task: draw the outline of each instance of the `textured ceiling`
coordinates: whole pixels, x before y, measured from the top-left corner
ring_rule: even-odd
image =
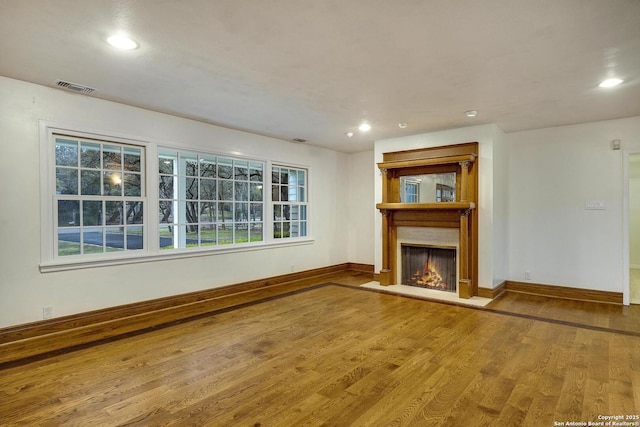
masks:
[[[0,0],[0,75],[53,87],[58,79],[97,88],[93,96],[287,140],[302,138],[310,144],[347,152],[371,149],[376,139],[493,122],[506,132],[640,115],[640,0],[320,0],[312,1],[296,0]],[[116,51],[103,41],[113,32],[126,32],[141,44],[135,51]],[[608,90],[597,87],[598,82],[612,73],[626,80],[621,86]],[[374,127],[365,135],[355,128],[364,119]],[[473,108],[480,113],[472,120],[463,113]],[[405,130],[398,127],[399,121],[409,123]],[[352,139],[344,136],[349,130],[356,133]]]

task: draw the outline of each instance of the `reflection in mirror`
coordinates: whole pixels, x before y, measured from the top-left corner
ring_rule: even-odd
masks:
[[[447,202],[454,202],[456,199],[455,191],[456,185],[456,172],[448,173],[405,176],[400,177],[400,203],[424,203]]]

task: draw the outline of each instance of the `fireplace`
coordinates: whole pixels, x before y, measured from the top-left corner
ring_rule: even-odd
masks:
[[[455,293],[457,292],[456,279],[457,268],[456,263],[456,247],[445,247],[422,245],[411,245],[401,244],[401,284],[405,285]]]
[[[448,272],[443,279],[447,291],[457,293],[458,297],[467,299],[478,294],[478,211],[477,207],[478,181],[478,143],[473,142],[447,146],[423,148],[404,151],[383,153],[383,161],[379,164],[382,180],[382,201],[376,205],[382,215],[382,264],[379,277],[381,286],[389,286],[413,281],[418,286],[439,281],[424,274],[431,268],[422,260],[408,268],[409,273],[403,273],[404,268],[401,253],[404,249],[401,244],[410,244],[453,247],[453,277]],[[455,231],[456,236],[454,241],[441,242],[430,239],[419,239],[408,241],[400,236],[405,228],[428,230]],[[442,276],[443,272],[438,270],[438,275]]]

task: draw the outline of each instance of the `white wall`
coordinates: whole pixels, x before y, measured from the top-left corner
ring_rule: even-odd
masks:
[[[509,280],[523,280],[525,271],[531,271],[531,282],[538,283],[619,292],[627,291],[623,272],[624,246],[624,207],[623,150],[613,151],[610,147],[611,140],[620,138],[625,149],[640,151],[640,117],[513,133],[507,134],[508,159],[508,214]],[[606,210],[585,210],[586,201],[605,201]]]
[[[372,173],[371,165],[374,164],[374,151],[366,151],[349,155],[348,171],[349,175],[349,193],[346,208],[341,216],[335,221],[342,221],[347,224],[348,242],[348,257],[350,262],[367,264],[371,265],[374,261],[374,235],[375,205],[374,182],[379,176]]]
[[[494,222],[494,211],[498,211],[502,217],[506,210],[503,195],[498,195],[494,203],[494,179],[498,178],[505,179],[506,161],[504,134],[494,125],[481,125],[470,127],[375,141],[375,163],[381,162],[383,158],[383,153],[413,149],[457,144],[477,141],[479,153],[478,159],[479,169],[478,217],[479,225],[479,243],[478,254],[479,258],[478,285],[489,289],[498,285],[504,278],[506,262],[502,259],[506,256],[505,245],[505,222]],[[375,248],[375,271],[380,271],[382,264],[382,253],[381,220],[379,212],[375,222],[376,235]],[[377,177],[375,184],[376,204],[382,201],[381,178]],[[494,165],[496,161],[499,166],[494,176]],[[377,165],[371,166],[377,170]]]
[[[0,253],[0,327],[18,324],[42,319],[42,306],[53,305],[55,316],[65,315],[289,273],[294,267],[296,271],[338,264],[350,261],[372,262],[363,249],[345,244],[348,219],[344,220],[347,202],[352,205],[351,197],[366,199],[366,189],[349,191],[348,182],[356,179],[355,172],[348,172],[352,165],[361,170],[368,161],[367,154],[351,157],[345,154],[227,129],[128,106],[0,77],[0,127],[2,134],[0,164],[0,204],[1,245]],[[186,149],[205,150],[226,154],[238,151],[245,156],[310,166],[311,232],[315,242],[305,245],[136,264],[49,273],[40,273],[39,120],[51,121],[72,126],[134,136],[144,140],[167,141]],[[349,252],[353,252],[355,259],[349,259]]]

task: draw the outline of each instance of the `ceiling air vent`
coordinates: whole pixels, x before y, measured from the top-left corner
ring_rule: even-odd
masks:
[[[86,86],[74,83],[59,80],[56,82],[57,86],[64,88],[71,91],[87,94],[92,94],[97,89]]]
[[[296,143],[303,143],[307,141],[306,139],[298,138],[293,138],[292,141]]]

